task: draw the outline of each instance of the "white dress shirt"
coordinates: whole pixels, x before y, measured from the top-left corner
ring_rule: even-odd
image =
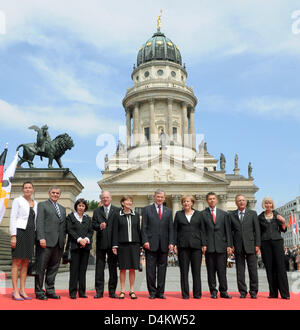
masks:
[[[85,212],[81,218],[80,216],[77,212],[73,212],[74,215],[77,220],[81,223],[82,223],[83,217],[86,216]],[[87,239],[87,244],[90,244],[90,241],[88,237],[85,237],[86,241]],[[77,240],[77,243],[79,243],[82,238],[83,237],[79,237]]]

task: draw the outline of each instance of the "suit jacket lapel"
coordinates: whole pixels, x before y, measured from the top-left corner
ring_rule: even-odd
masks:
[[[152,211],[156,217],[157,220],[161,221],[159,218],[155,203],[152,205]],[[163,208],[163,213],[164,211],[164,206]],[[163,219],[163,215],[162,213],[162,217]]]
[[[50,207],[51,207],[58,219],[60,219],[58,215],[55,207],[52,201],[49,199],[48,202]]]

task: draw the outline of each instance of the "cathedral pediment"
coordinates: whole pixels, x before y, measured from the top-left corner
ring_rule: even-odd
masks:
[[[106,178],[100,181],[102,183],[120,183],[124,184],[126,183],[130,184],[139,183],[188,183],[192,182],[193,184],[197,183],[208,184],[223,184],[228,185],[229,183],[225,178],[213,172],[205,171],[202,169],[195,167],[193,163],[188,163],[186,164],[179,162],[173,158],[163,157],[159,157],[158,159],[153,161],[144,163],[126,170],[115,172],[110,175],[106,174]]]

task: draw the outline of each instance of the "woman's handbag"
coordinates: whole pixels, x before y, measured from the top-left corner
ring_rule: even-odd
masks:
[[[27,276],[36,276],[37,274],[37,264],[36,259],[34,256],[30,261],[28,265],[27,274]]]
[[[69,238],[66,245],[65,252],[63,253],[62,260],[62,264],[66,264],[70,263],[71,259],[71,246]]]

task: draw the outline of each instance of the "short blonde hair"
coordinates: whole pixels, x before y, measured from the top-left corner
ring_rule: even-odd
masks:
[[[191,199],[191,200],[194,206],[195,200],[195,198],[191,195],[185,195],[183,196],[182,196],[181,200],[181,204],[183,204],[184,200],[189,199],[187,198]]]
[[[267,201],[272,203],[272,208],[275,209],[275,204],[272,198],[273,197],[265,197],[262,201],[262,208],[265,209],[265,202],[267,202]]]

